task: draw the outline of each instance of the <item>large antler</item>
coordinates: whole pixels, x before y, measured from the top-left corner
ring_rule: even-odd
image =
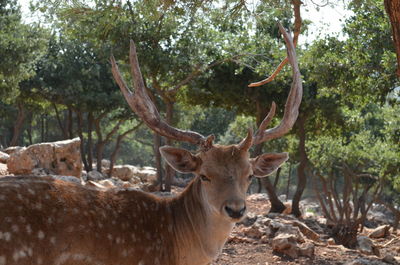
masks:
[[[259,127],[254,137],[253,144],[257,144],[273,139],[280,137],[288,132],[293,126],[298,116],[300,103],[301,103],[302,95],[303,91],[302,86],[302,82],[297,60],[293,41],[291,37],[282,26],[279,22],[278,24],[281,32],[285,40],[287,48],[288,60],[292,67],[293,79],[290,91],[286,102],[283,119],[279,125],[271,129],[266,130],[267,126],[271,121],[275,114],[276,105],[273,101],[270,111]]]
[[[130,57],[131,73],[133,80],[135,90],[133,94],[126,84],[120,73],[119,69],[116,63],[114,56],[111,56],[112,72],[115,80],[119,86],[126,100],[131,108],[147,125],[151,129],[157,133],[173,140],[184,141],[194,144],[203,146],[212,144],[213,136],[206,138],[202,135],[196,132],[182,130],[172,127],[162,120],[156,107],[148,95],[144,83],[140,69],[137,56],[136,49],[134,42],[131,39],[130,46]]]

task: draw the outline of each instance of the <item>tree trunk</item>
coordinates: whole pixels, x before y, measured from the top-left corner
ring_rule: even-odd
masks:
[[[160,188],[160,192],[161,191],[164,189],[163,180],[163,170],[162,166],[161,155],[159,149],[161,146],[161,136],[156,133],[154,133],[153,142],[154,140],[154,153],[155,161],[157,172],[157,176],[158,184]]]
[[[16,120],[14,124],[13,132],[13,136],[11,141],[10,142],[9,146],[14,146],[18,145],[18,142],[20,138],[21,133],[25,118],[25,111],[24,107],[22,103],[18,103],[18,112]]]
[[[63,139],[68,139],[68,134],[62,123],[58,109],[55,103],[52,104],[56,114],[56,118],[59,126],[59,128],[63,136]]]
[[[48,142],[49,142],[49,120],[48,116],[49,118],[48,114],[45,114],[44,124],[45,126],[45,141]]]
[[[282,213],[285,209],[286,208],[284,204],[280,201],[277,195],[274,187],[269,178],[270,177],[263,177],[265,178],[261,178],[261,183],[265,188],[269,197],[271,205],[271,207],[270,212],[277,213]],[[257,113],[256,120],[257,126],[259,126],[263,120],[266,115],[266,109],[261,106],[261,102],[257,99],[256,100],[256,105]],[[260,144],[255,146],[253,154],[255,158],[255,156],[261,155],[263,143]]]
[[[279,182],[280,175],[281,171],[281,166],[276,172],[276,173],[273,186],[275,191],[276,191],[278,182]]]
[[[27,129],[27,133],[28,137],[29,145],[32,145],[33,144],[32,133],[32,128],[33,114],[31,114],[29,118],[29,121]]]
[[[92,136],[94,119],[93,118],[93,113],[91,112],[89,112],[87,117],[88,129],[88,142],[87,146],[88,166],[90,171],[94,170],[93,169],[93,143]]]
[[[290,187],[291,178],[292,170],[292,165],[290,162],[289,169],[288,178],[287,182],[286,193],[286,201],[287,201],[289,197]]]
[[[77,117],[77,131],[81,142],[80,146],[82,162],[83,162],[86,172],[89,172],[90,170],[88,163],[86,159],[84,144],[84,138],[82,129],[83,123],[83,119],[82,114],[80,111],[76,111]]]
[[[269,212],[276,213],[282,213],[285,209],[286,208],[284,204],[280,201],[276,193],[275,189],[268,176],[260,179],[267,192],[271,204],[271,208]],[[255,146],[254,153],[255,153],[259,155],[261,153],[262,149],[262,144],[260,144]]]
[[[305,172],[308,160],[305,148],[306,135],[305,128],[305,124],[306,118],[300,115],[297,121],[299,141],[299,147],[300,163],[297,169],[297,175],[298,179],[297,186],[295,193],[293,197],[292,206],[292,214],[296,216],[296,217],[300,217],[301,215],[300,207],[299,206],[301,198],[307,183],[307,178]]]
[[[392,28],[392,34],[397,57],[397,76],[400,77],[400,1],[398,0],[384,0],[384,5],[387,13],[389,17]]]
[[[173,182],[175,173],[174,169],[168,164],[166,162],[165,167],[165,191],[170,192],[171,190],[171,183]],[[174,102],[170,100],[166,99],[165,98],[166,108],[166,123],[174,127],[173,120]],[[171,139],[167,138],[166,139],[166,145],[172,146],[173,145],[173,141]]]
[[[67,124],[67,128],[69,135],[69,139],[72,139],[73,137],[73,112],[71,107],[69,105],[68,108],[68,113]]]
[[[45,140],[45,127],[44,120],[44,116],[42,113],[40,120],[41,118],[41,142],[44,142]]]

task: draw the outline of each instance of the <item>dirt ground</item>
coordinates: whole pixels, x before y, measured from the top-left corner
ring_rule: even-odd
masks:
[[[222,253],[212,265],[261,265],[288,264],[292,265],[296,264],[307,265],[338,265],[353,261],[357,259],[364,261],[361,263],[356,263],[353,265],[370,264],[397,264],[395,263],[387,263],[382,260],[388,253],[394,257],[400,257],[400,232],[395,233],[385,238],[374,240],[374,244],[380,247],[380,257],[372,255],[365,255],[356,250],[346,248],[339,245],[329,245],[322,243],[318,243],[315,248],[315,254],[314,258],[301,257],[294,259],[274,252],[269,244],[258,241],[242,242],[238,243],[234,242],[228,242],[224,247]],[[264,215],[269,209],[269,202],[264,200],[258,201],[248,201],[249,212]],[[240,234],[241,225],[237,225],[231,234]],[[362,234],[368,234],[371,230],[366,229]],[[323,237],[328,235],[319,235]],[[312,223],[314,220],[310,220]]]
[[[229,239],[222,252],[217,259],[217,260],[210,265],[262,265],[287,264],[292,265],[296,264],[307,265],[336,265],[345,264],[352,261],[362,260],[351,265],[357,265],[368,264],[372,265],[399,264],[394,262],[388,263],[384,261],[384,257],[388,254],[400,260],[400,231],[384,238],[374,240],[374,244],[378,246],[380,250],[380,256],[369,255],[365,255],[356,250],[346,248],[339,245],[328,245],[322,242],[316,243],[315,250],[315,254],[313,258],[301,257],[297,259],[292,259],[286,256],[273,252],[270,244],[247,238],[241,242],[237,242]],[[248,200],[247,204],[248,212],[257,215],[263,215],[267,213],[269,209],[269,202],[265,197],[255,200]],[[232,232],[231,238],[240,235],[243,224],[237,224]],[[8,174],[6,165],[0,162],[0,177]],[[316,220],[305,220],[305,223],[311,227]],[[328,235],[320,234],[321,238],[326,238]],[[367,229],[363,233],[367,235],[370,230]],[[173,191],[175,193],[182,190],[179,188]]]

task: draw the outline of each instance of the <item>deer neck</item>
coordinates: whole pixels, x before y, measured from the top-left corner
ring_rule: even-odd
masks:
[[[181,195],[177,197],[172,210],[176,224],[174,227],[177,229],[175,239],[179,252],[177,255],[180,261],[179,264],[189,264],[194,265],[207,264],[213,260],[221,251],[223,246],[227,239],[235,223],[230,222],[209,209],[207,199],[201,184],[201,180],[195,178],[189,185]]]

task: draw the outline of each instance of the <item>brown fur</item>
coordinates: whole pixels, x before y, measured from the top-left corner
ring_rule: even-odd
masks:
[[[8,177],[0,179],[0,265],[31,265],[35,264],[52,265],[166,265],[206,265],[219,254],[236,220],[228,216],[223,208],[227,205],[243,207],[248,183],[248,175],[252,173],[252,165],[249,160],[249,152],[240,150],[235,146],[216,146],[193,157],[183,150],[172,150],[177,164],[188,163],[197,165],[192,173],[209,176],[210,181],[203,181],[197,176],[180,195],[170,198],[161,198],[135,189],[112,189],[105,191],[61,181],[48,177],[44,178],[32,177]],[[181,157],[191,160],[184,162]]]

